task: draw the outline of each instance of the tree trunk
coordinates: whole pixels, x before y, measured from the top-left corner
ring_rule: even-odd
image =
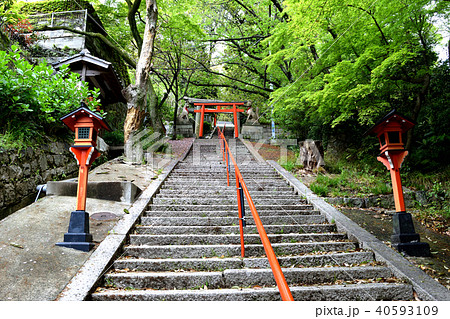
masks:
[[[178,112],[178,81],[179,71],[181,68],[181,63],[180,58],[177,53],[177,69],[175,73],[175,89],[173,90],[175,102],[174,108],[173,127],[172,140],[175,140],[177,135],[176,132]]]
[[[158,102],[157,96],[152,83],[153,82],[149,81],[148,86],[148,102],[149,104],[148,109],[148,113],[151,120],[152,126],[155,132],[158,132],[165,136],[165,128],[160,115],[158,112],[158,107],[161,105]]]
[[[126,142],[132,132],[137,130],[141,127],[146,114],[149,113],[153,127],[156,132],[164,133],[164,127],[156,110],[157,104],[154,97],[155,93],[149,78],[153,53],[155,34],[156,36],[156,27],[158,14],[156,0],[146,0],[146,24],[140,56],[136,68],[136,83],[129,86],[122,91],[127,101],[128,110],[124,125],[124,142]]]
[[[426,94],[429,88],[431,80],[431,78],[430,74],[425,74],[423,78],[423,85],[420,91],[418,92],[416,97],[415,106],[413,110],[411,118],[413,121],[417,121],[418,117],[426,96]],[[405,147],[406,149],[410,149],[413,139],[413,129],[412,129],[407,132],[407,141]]]

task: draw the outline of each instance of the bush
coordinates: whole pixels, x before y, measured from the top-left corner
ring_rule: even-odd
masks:
[[[123,145],[124,143],[124,132],[120,130],[110,131],[112,132],[107,131],[103,132],[103,138],[106,143],[111,146]]]
[[[29,144],[33,139],[48,135],[53,135],[62,125],[59,118],[80,106],[80,102],[84,100],[93,111],[99,106],[98,91],[90,91],[87,83],[80,81],[79,75],[70,72],[67,66],[62,68],[55,74],[53,68],[45,63],[34,65],[22,58],[20,50],[16,46],[12,46],[12,52],[0,51],[0,133],[2,142],[8,144],[7,140]]]
[[[311,191],[318,195],[318,196],[325,197],[328,195],[329,191],[328,187],[326,185],[320,184],[316,182],[313,182],[310,186]]]

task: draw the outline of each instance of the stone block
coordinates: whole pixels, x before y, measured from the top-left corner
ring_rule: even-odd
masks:
[[[48,169],[48,165],[46,156],[40,156],[38,161],[39,165],[39,168],[41,172],[46,170]]]
[[[179,134],[184,136],[185,137],[193,137],[194,135],[194,130],[192,125],[190,124],[177,124],[176,128],[176,132],[177,136]]]
[[[254,140],[259,140],[264,138],[264,129],[262,126],[258,125],[243,125],[242,127],[241,134],[242,138]]]
[[[92,198],[115,201],[122,202],[132,203],[142,191],[134,184],[130,182],[88,182],[87,191],[87,197]],[[47,183],[47,195],[66,196],[77,196],[77,182],[72,180],[60,181],[59,182],[51,181]]]

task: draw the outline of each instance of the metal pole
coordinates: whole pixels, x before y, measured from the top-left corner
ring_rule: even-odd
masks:
[[[239,196],[240,204],[242,215],[240,218],[242,219],[243,228],[244,227],[246,227],[245,212],[244,199],[244,195],[242,187],[240,181],[239,183],[239,188],[238,186]]]
[[[244,208],[241,191],[238,173],[235,168],[236,183],[237,191],[238,210],[239,222],[240,233],[241,249],[241,257],[244,258],[245,256],[245,249],[243,231],[243,227],[245,227],[245,221],[243,217],[244,216],[243,214]]]
[[[229,175],[229,150],[227,147],[226,152],[226,158],[227,174],[227,186],[230,186]]]

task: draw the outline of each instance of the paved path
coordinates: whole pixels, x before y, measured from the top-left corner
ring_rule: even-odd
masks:
[[[87,198],[87,210],[91,216],[99,212],[108,212],[113,214],[117,217],[106,220],[90,219],[90,231],[96,244],[94,249],[87,253],[68,248],[56,246],[55,243],[63,241],[63,235],[67,232],[71,211],[75,210],[76,204],[76,197],[54,196],[47,196],[0,221],[0,300],[30,300],[34,301],[55,300],[67,284],[75,275],[117,223],[126,215],[125,210],[130,210],[131,204],[122,202],[100,200]],[[160,172],[147,165],[125,164],[120,158],[101,165],[89,173],[89,181],[129,181],[135,183],[139,188],[144,189],[152,184]],[[170,141],[173,147],[173,158],[179,157],[190,145],[194,139],[185,139],[181,141]]]

